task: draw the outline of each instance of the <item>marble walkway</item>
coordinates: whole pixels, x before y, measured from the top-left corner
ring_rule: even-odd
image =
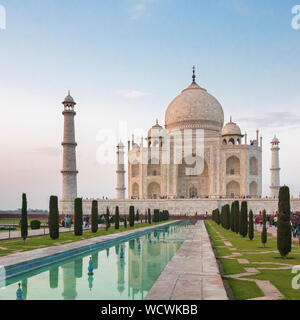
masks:
[[[189,235],[162,273],[148,294],[145,300],[229,300],[224,287],[215,256],[212,248],[208,234],[203,221],[199,221],[196,225],[191,227],[191,231]]]

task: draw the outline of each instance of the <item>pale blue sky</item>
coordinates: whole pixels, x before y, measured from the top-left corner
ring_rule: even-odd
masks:
[[[291,187],[292,194],[299,195],[299,157],[300,118],[299,109],[300,101],[299,78],[300,32],[291,28],[292,9],[297,0],[188,0],[29,0],[0,0],[0,4],[5,6],[7,13],[7,29],[0,31],[0,105],[1,111],[0,124],[2,131],[0,139],[1,160],[0,173],[0,208],[9,209],[20,207],[21,192],[27,192],[30,207],[47,208],[49,194],[61,195],[61,146],[63,123],[61,102],[69,88],[77,102],[76,137],[78,144],[78,183],[79,195],[86,197],[114,196],[115,170],[113,166],[100,166],[96,161],[96,153],[100,143],[96,141],[96,134],[103,128],[117,128],[119,120],[127,120],[129,129],[142,128],[147,130],[158,118],[163,124],[165,110],[173,98],[191,82],[191,66],[197,65],[197,82],[215,96],[222,103],[227,121],[231,113],[234,121],[238,121],[243,131],[254,137],[256,128],[260,129],[264,138],[264,160],[263,189],[265,194],[269,192],[270,139],[276,133],[281,141],[281,181]]]

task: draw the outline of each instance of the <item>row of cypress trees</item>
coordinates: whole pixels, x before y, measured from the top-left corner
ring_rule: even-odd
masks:
[[[229,205],[224,205],[221,210],[221,215],[218,208],[212,211],[212,218],[217,224],[221,224],[223,228],[237,233],[244,237],[248,236],[250,240],[254,240],[254,217],[252,209],[249,212],[249,217],[248,213],[247,201],[242,201],[241,205],[241,209],[239,209],[239,201],[233,201],[230,212],[229,211]],[[291,224],[290,223],[291,216],[290,199],[290,192],[288,186],[284,186],[280,188],[279,194],[278,207],[277,238],[277,248],[281,256],[284,258],[289,254],[292,248]],[[264,246],[267,242],[267,230],[266,223],[267,219],[266,210],[263,210],[262,214],[263,222],[261,236],[261,241]]]
[[[249,235],[250,240],[252,240],[254,236],[253,215],[253,211],[250,211],[249,216],[249,221],[248,218],[248,212],[247,201],[242,201],[241,206],[241,211],[239,201],[234,201],[231,206],[231,208],[229,204],[224,205],[221,209],[221,214],[218,208],[212,211],[212,218],[216,223],[221,225],[224,229],[229,230],[236,233],[241,235],[241,236],[245,237]]]

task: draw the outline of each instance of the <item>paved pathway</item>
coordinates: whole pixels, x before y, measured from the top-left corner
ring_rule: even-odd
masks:
[[[226,293],[216,260],[210,241],[208,234],[203,221],[199,221],[196,225],[191,227],[191,231],[189,235],[162,273],[148,294],[145,300],[229,300]]]

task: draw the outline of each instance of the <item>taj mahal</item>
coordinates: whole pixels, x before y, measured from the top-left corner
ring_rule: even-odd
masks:
[[[263,139],[258,129],[254,139],[248,139],[247,133],[242,133],[238,124],[233,121],[231,116],[229,122],[224,125],[224,113],[221,105],[216,98],[210,94],[196,82],[195,68],[193,68],[192,83],[177,96],[169,105],[165,113],[165,126],[161,126],[157,121],[148,132],[148,136],[136,142],[134,136],[127,142],[128,154],[128,159],[125,160],[125,145],[121,141],[117,146],[117,164],[116,173],[117,177],[116,194],[116,199],[105,200],[97,198],[99,210],[105,211],[107,207],[113,210],[118,204],[121,214],[128,214],[129,205],[133,205],[143,213],[149,208],[154,209],[169,210],[171,215],[210,213],[217,207],[221,208],[225,203],[230,203],[235,199],[248,199],[248,206],[255,212],[264,209],[269,213],[276,212],[280,185],[279,146],[280,142],[275,135],[271,142],[271,176],[269,197],[262,198],[262,147]],[[60,203],[60,214],[72,214],[74,200],[77,196],[77,179],[75,130],[74,121],[76,103],[69,93],[63,102],[64,129],[63,152],[63,194]],[[90,214],[92,199],[83,199],[83,214]],[[291,199],[292,210],[300,211],[300,199]],[[126,171],[125,163],[128,163],[128,197],[126,197],[125,177]]]

